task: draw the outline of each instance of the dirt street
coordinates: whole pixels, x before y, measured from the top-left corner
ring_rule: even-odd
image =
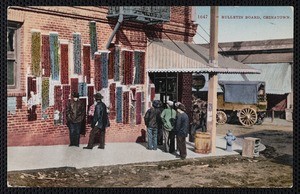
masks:
[[[269,123],[265,123],[251,127],[244,127],[240,125],[234,125],[226,124],[217,126],[217,133],[224,136],[229,128],[237,138],[236,143],[241,144],[244,137],[256,137],[261,139],[261,143],[265,145],[266,149],[260,153],[260,156],[256,158],[245,158],[240,155],[232,156],[208,158],[191,159],[163,162],[136,164],[98,167],[78,169],[72,168],[63,168],[43,170],[8,172],[8,181],[10,186],[41,187],[232,187],[289,188],[293,185],[293,134],[291,125],[280,126]]]

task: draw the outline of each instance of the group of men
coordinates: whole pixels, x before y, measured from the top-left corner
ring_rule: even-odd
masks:
[[[189,119],[187,114],[185,113],[186,109],[184,105],[179,102],[175,103],[171,101],[167,101],[163,110],[162,103],[155,99],[152,103],[152,108],[148,109],[144,117],[145,124],[147,127],[147,132],[148,142],[147,149],[152,150],[157,150],[158,134],[160,134],[160,130],[162,132],[163,138],[164,151],[170,153],[175,153],[175,138],[176,136],[177,148],[179,151],[179,155],[181,159],[185,159],[187,155],[186,144],[186,138],[188,133],[189,125]]]
[[[83,104],[79,99],[79,94],[76,92],[72,92],[72,99],[68,103],[66,110],[66,114],[67,124],[69,128],[69,134],[70,142],[69,146],[75,146],[79,147],[80,133],[80,128],[82,127],[82,123],[86,115],[85,113],[86,109]],[[93,149],[94,144],[95,140],[97,134],[100,133],[100,144],[98,148],[103,149],[105,148],[105,133],[106,129],[109,125],[109,120],[107,112],[107,107],[102,101],[103,96],[99,93],[96,93],[94,96],[96,103],[93,114],[91,124],[92,129],[90,133],[88,145],[82,149]]]
[[[148,109],[144,117],[145,123],[147,127],[148,146],[146,147],[150,150],[157,150],[157,142],[158,134],[162,134],[163,140],[164,152],[175,153],[175,138],[176,136],[177,148],[179,151],[181,159],[185,159],[187,154],[186,147],[186,138],[188,133],[189,123],[188,115],[185,113],[186,109],[182,103],[169,101],[165,104],[165,108],[163,109],[161,101],[153,100],[151,109]],[[107,112],[107,106],[102,101],[103,97],[100,93],[96,93],[94,96],[96,103],[92,114],[91,125],[92,129],[90,133],[88,145],[82,149],[93,149],[95,140],[98,135],[96,134],[100,133],[100,143],[98,148],[103,149],[105,148],[105,132],[107,127],[109,127],[109,120]],[[72,94],[72,98],[68,103],[66,111],[67,124],[69,128],[69,134],[70,142],[69,146],[75,146],[79,147],[80,133],[80,129],[86,115],[85,112],[86,110],[83,104],[79,99],[79,94],[75,92]]]

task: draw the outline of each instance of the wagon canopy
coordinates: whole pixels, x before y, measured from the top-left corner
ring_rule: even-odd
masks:
[[[235,103],[250,104],[255,104],[257,103],[257,99],[258,91],[261,85],[265,85],[265,82],[251,81],[219,81],[219,85],[220,85],[224,93],[224,101],[227,102]]]

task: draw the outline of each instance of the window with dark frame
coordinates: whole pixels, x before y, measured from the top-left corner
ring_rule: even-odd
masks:
[[[176,98],[178,98],[177,87],[178,87],[177,78],[178,77],[177,73],[149,73],[150,79],[151,79],[155,86],[155,92],[156,94],[160,94],[160,99],[162,102],[166,102],[168,100],[175,101],[179,100]]]
[[[18,85],[18,71],[19,57],[18,53],[20,49],[18,48],[19,46],[19,37],[18,33],[21,25],[20,23],[12,22],[8,22],[7,31],[7,85],[8,89],[17,89]]]

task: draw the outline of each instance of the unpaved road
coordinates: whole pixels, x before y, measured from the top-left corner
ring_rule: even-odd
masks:
[[[227,124],[217,126],[217,133],[224,136],[229,128],[238,138],[237,143],[245,137],[255,137],[260,138],[262,143],[266,146],[265,150],[261,152],[259,157],[255,158],[245,158],[240,155],[222,157],[191,159],[162,162],[98,167],[78,169],[72,168],[65,168],[42,170],[8,172],[8,181],[11,186],[40,187],[226,187],[285,188],[290,188],[293,184],[293,139],[292,126],[283,126],[264,123],[265,124],[247,128],[240,125],[231,125]]]

